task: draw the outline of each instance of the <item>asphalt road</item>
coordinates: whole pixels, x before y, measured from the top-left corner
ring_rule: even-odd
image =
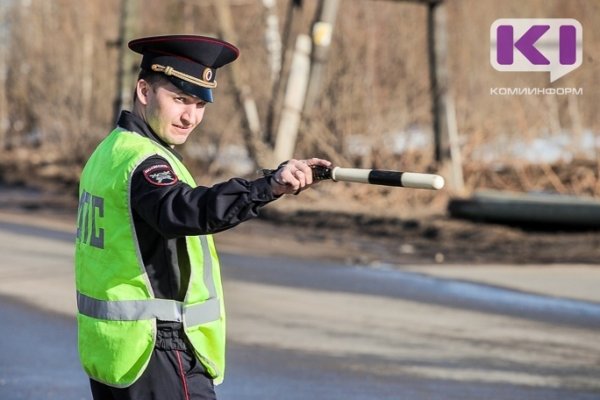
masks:
[[[221,399],[445,399],[545,399],[600,399],[600,342],[597,337],[600,324],[600,304],[531,294],[492,286],[428,276],[383,265],[376,268],[358,267],[294,259],[222,254],[229,328],[228,375],[224,384],[217,389]],[[77,362],[72,267],[71,233],[51,228],[0,222],[0,335],[6,339],[0,342],[0,399],[89,399],[86,379]]]

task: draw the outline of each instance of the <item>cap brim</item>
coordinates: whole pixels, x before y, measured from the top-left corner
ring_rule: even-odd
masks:
[[[204,101],[209,103],[213,103],[213,98],[212,89],[207,88],[196,85],[182,80],[176,77],[170,76],[166,78],[177,87],[182,90],[186,93],[190,95],[194,96]]]

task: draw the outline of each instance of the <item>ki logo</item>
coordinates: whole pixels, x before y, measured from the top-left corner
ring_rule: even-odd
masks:
[[[499,71],[531,71],[535,72],[546,71],[550,72],[550,82],[553,82],[579,67],[582,63],[582,26],[576,19],[560,18],[551,19],[498,19],[491,25],[490,34],[490,60],[492,67]]]

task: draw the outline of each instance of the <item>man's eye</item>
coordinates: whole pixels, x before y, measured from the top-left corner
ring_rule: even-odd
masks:
[[[183,97],[177,97],[174,99],[178,102],[185,102],[185,98]]]

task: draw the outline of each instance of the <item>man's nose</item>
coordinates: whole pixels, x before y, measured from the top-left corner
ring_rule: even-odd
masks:
[[[188,125],[193,125],[195,122],[195,107],[192,105],[188,105],[185,109],[181,116],[182,122],[183,122]]]

